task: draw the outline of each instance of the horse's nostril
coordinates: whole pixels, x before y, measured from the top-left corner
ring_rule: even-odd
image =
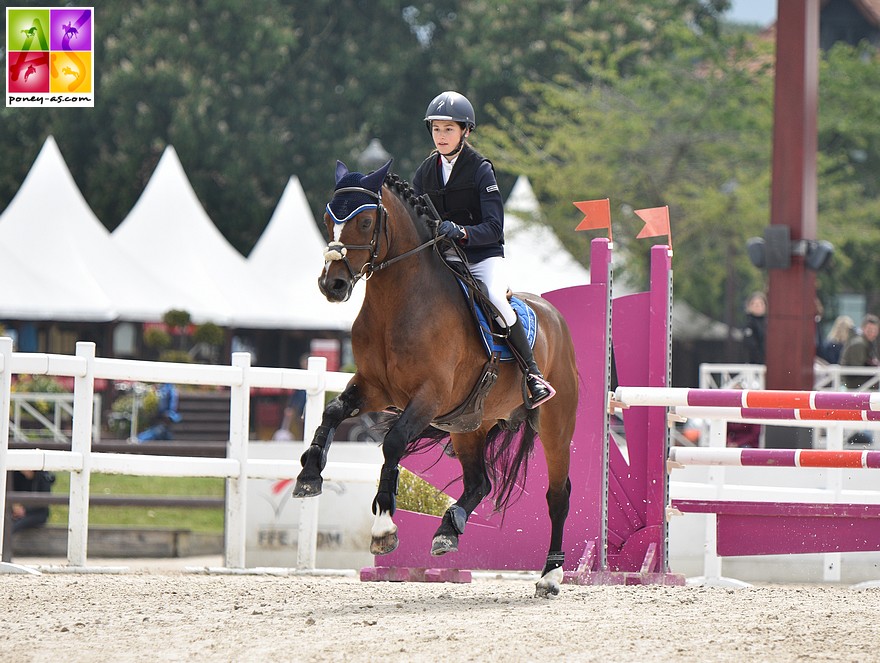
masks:
[[[331,279],[325,279],[319,280],[319,286],[322,293],[331,301],[342,301],[348,296],[349,290],[349,283],[346,279],[340,278],[335,278]]]

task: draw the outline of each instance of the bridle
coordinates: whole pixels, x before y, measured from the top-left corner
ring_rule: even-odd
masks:
[[[442,238],[436,237],[410,250],[382,262],[378,262],[379,246],[379,236],[384,233],[386,237],[386,244],[390,244],[388,240],[387,212],[381,202],[381,187],[378,193],[362,187],[341,187],[334,192],[334,198],[338,195],[346,193],[359,193],[368,195],[376,201],[376,210],[373,234],[369,244],[347,244],[337,241],[330,241],[324,252],[325,261],[335,261],[342,260],[349,272],[352,288],[359,279],[369,280],[373,273],[381,270],[422,250],[436,244]],[[370,259],[357,273],[352,267],[348,259],[348,252],[358,250],[365,250],[370,252]]]

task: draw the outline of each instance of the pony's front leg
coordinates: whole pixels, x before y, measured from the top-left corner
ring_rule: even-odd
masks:
[[[301,457],[302,469],[297,478],[293,493],[294,497],[301,498],[321,495],[323,480],[321,473],[327,463],[327,455],[336,429],[342,421],[358,413],[360,409],[362,399],[355,384],[351,384],[337,397],[330,401],[324,410],[321,425],[317,428],[311,444]]]
[[[375,517],[371,533],[372,538],[370,550],[373,555],[387,554],[395,550],[398,545],[397,527],[392,518],[396,510],[396,498],[398,490],[399,472],[398,465],[405,452],[407,444],[427,428],[436,413],[431,409],[421,406],[416,406],[411,402],[388,432],[383,441],[384,462],[381,470],[377,493],[371,506]]]
[[[461,497],[447,509],[443,516],[441,523],[432,540],[431,554],[437,556],[458,550],[459,535],[463,534],[466,522],[472,512],[491,491],[491,484],[486,469],[484,450],[486,433],[481,430],[466,434],[453,434],[452,439],[453,447],[462,467],[464,488]]]

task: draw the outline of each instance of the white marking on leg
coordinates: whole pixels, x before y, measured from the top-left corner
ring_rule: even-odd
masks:
[[[564,578],[564,571],[562,567],[558,567],[548,572],[540,578],[536,585],[536,595],[540,597],[556,596],[559,592],[561,584]]]
[[[395,533],[398,528],[387,511],[380,511],[375,517],[371,532],[372,538],[380,538],[389,534]]]

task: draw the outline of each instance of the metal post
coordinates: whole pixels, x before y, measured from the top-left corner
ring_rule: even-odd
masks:
[[[792,241],[816,238],[817,212],[816,176],[819,0],[778,0],[777,34],[771,202],[771,224],[789,226]],[[771,389],[811,389],[813,382],[813,361],[815,354],[815,272],[806,268],[803,256],[792,256],[790,269],[769,269],[767,360],[767,387]]]

